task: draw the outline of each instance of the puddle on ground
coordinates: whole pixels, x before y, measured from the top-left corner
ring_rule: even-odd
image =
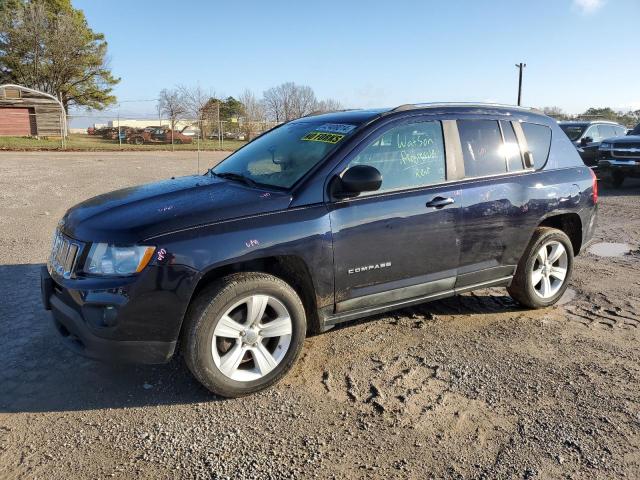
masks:
[[[591,245],[588,249],[589,253],[599,256],[604,257],[621,257],[630,252],[631,250],[631,246],[625,243],[618,243],[602,242]]]

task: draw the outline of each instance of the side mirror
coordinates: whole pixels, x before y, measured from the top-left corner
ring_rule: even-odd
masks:
[[[534,168],[534,160],[532,152],[528,151],[525,151],[523,155],[525,168]]]
[[[593,139],[590,137],[583,137],[580,142],[580,143],[582,146],[586,146],[588,144],[593,142]]]
[[[347,170],[342,176],[336,178],[332,189],[332,193],[335,197],[342,198],[346,198],[356,196],[362,192],[375,191],[379,189],[382,183],[382,175],[376,168],[368,165],[355,165]]]

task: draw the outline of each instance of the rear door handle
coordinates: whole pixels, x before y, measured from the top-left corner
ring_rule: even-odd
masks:
[[[455,200],[450,197],[446,197],[448,198],[438,196],[434,198],[430,201],[426,203],[426,207],[434,208],[439,209],[451,204],[455,203]]]

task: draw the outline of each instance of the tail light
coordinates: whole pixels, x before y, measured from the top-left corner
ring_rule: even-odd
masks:
[[[593,202],[595,205],[598,201],[598,180],[596,175],[593,169],[589,169],[592,179],[592,196]]]

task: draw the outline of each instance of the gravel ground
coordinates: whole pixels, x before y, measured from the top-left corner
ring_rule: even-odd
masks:
[[[114,366],[81,358],[62,347],[39,300],[38,269],[45,259],[57,220],[68,207],[86,198],[115,188],[197,171],[195,155],[164,153],[93,154],[0,153],[0,446],[0,478],[274,478],[311,477],[416,478],[640,478],[640,203],[640,183],[630,183],[617,192],[602,186],[598,241],[629,243],[631,252],[614,258],[585,253],[577,259],[571,289],[558,307],[536,311],[520,310],[501,289],[492,289],[398,311],[344,326],[307,340],[300,360],[284,381],[267,392],[237,400],[217,400],[195,382],[179,360],[157,367]],[[201,156],[201,171],[225,155],[214,152]]]

